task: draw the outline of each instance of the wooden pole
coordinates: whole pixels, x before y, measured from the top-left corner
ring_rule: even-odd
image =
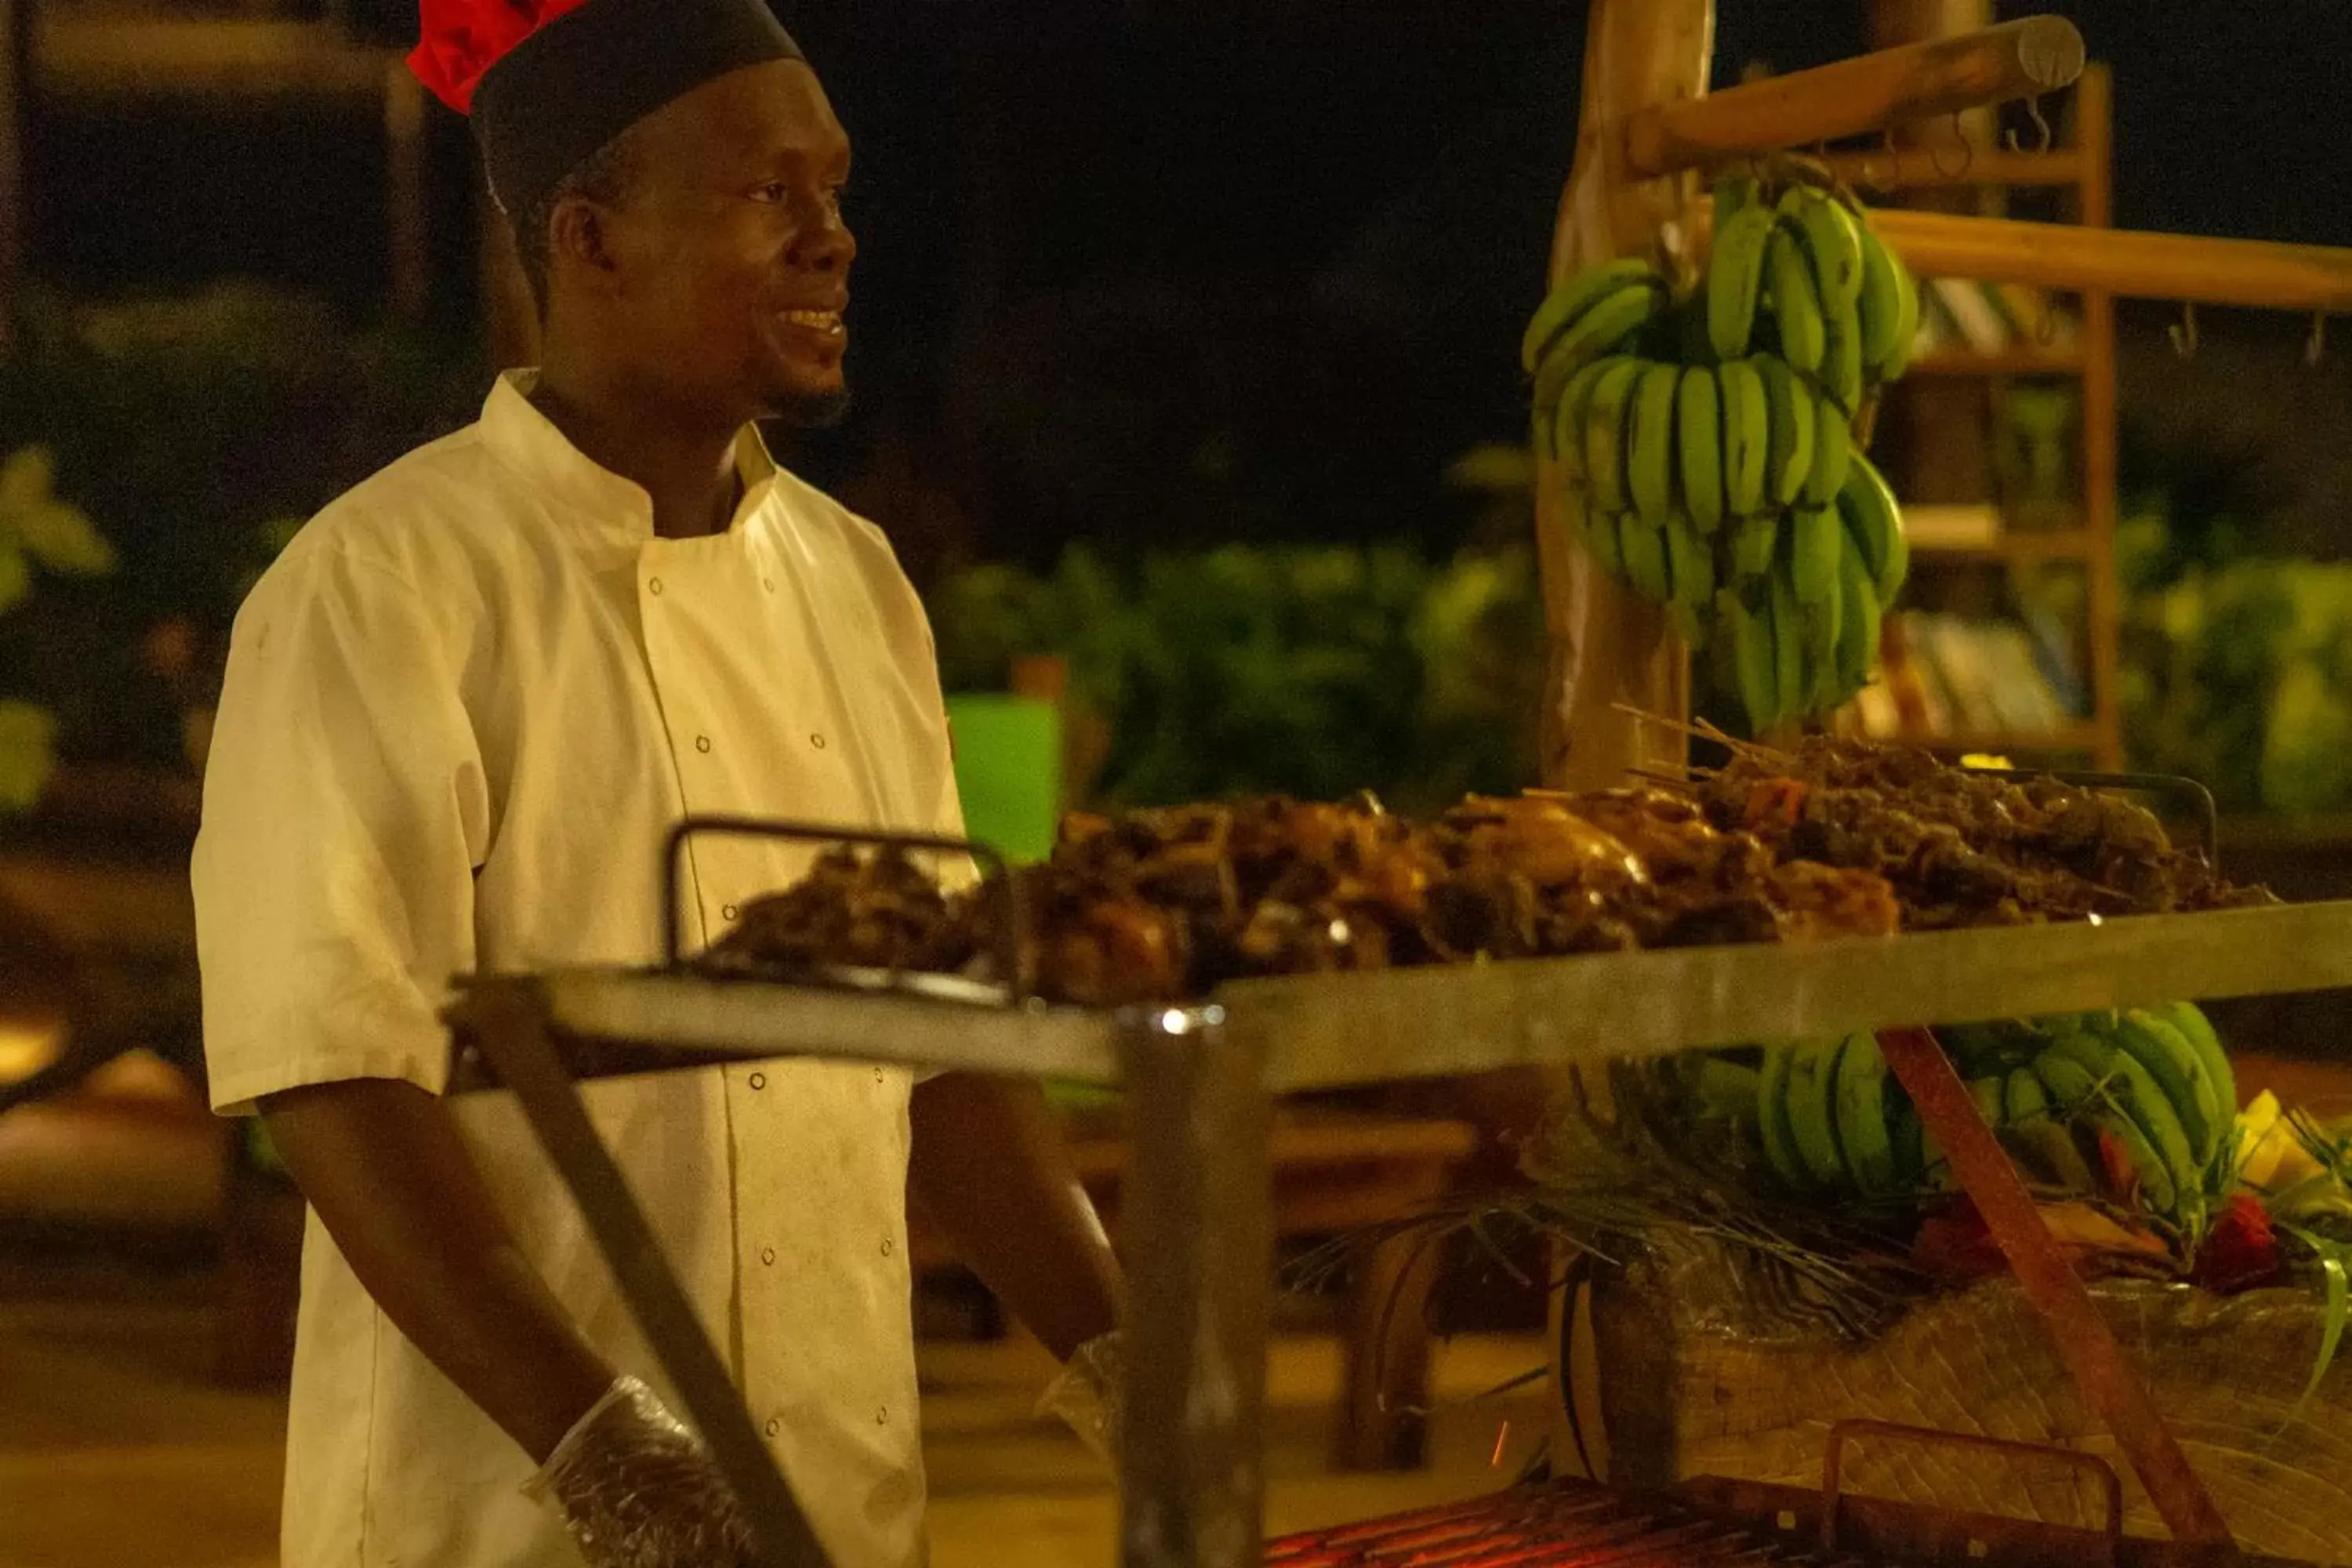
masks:
[[[1680,720],[1688,710],[1687,653],[1667,631],[1661,610],[1599,573],[1570,537],[1564,509],[1564,478],[1557,460],[1538,458],[1536,480],[1538,549],[1546,613],[1549,660],[1541,736],[1541,773],[1547,786],[1574,790],[1623,784],[1627,768],[1679,771],[1687,756],[1681,733],[1640,723],[1616,709],[1619,703]],[[1706,91],[1713,51],[1713,0],[1591,0],[1577,153],[1558,216],[1549,273],[1555,285],[1582,267],[1654,248],[1661,231],[1674,231],[1696,193],[1695,175],[1640,180],[1625,167],[1622,129],[1627,116],[1646,106],[1699,98]]]
[[[1701,97],[1654,103],[1629,115],[1625,130],[1627,166],[1635,176],[1655,176],[1753,153],[1814,143],[2048,92],[2072,83],[2085,63],[2083,38],[2070,21],[2046,16],[2023,19],[1959,37],[1911,44]]]
[[[1872,213],[1873,226],[1915,272],[2134,297],[2313,312],[2352,310],[2352,248],[2173,235],[1880,208]]]
[[[2084,527],[2090,538],[2087,566],[2089,647],[2097,766],[2112,770],[2124,766],[2119,689],[2122,606],[2115,540],[2118,503],[2118,382],[2114,293],[2095,288],[2081,294],[2084,370],[2081,410],[2084,463]],[[2076,140],[2084,174],[2079,192],[2079,224],[2101,231],[2111,226],[2111,83],[2104,68],[2087,71],[2078,87],[2075,105]]]
[[[26,77],[28,62],[29,0],[0,0],[0,353],[13,345],[24,244],[23,120],[29,97]]]

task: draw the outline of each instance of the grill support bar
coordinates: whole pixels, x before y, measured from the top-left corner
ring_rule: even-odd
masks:
[[[471,987],[458,1015],[483,1058],[518,1100],[534,1132],[573,1198],[649,1345],[745,1512],[753,1534],[757,1568],[827,1568],[828,1559],[774,1461],[626,1182],[589,1119],[578,1089],[554,1048],[542,989],[528,978],[483,979]]]
[[[1221,1006],[1131,1012],[1121,1018],[1120,1050],[1129,1105],[1129,1157],[1121,1223],[1122,1255],[1129,1277],[1120,1552],[1124,1568],[1245,1568],[1259,1562],[1262,1537],[1264,1373],[1274,1248],[1271,1218],[1271,1111],[1262,1042],[1250,1031],[1231,1027]]]
[[[2167,1525],[2178,1540],[2227,1547],[2233,1544],[2228,1527],[2138,1374],[2100,1316],[2086,1286],[2062,1252],[2012,1163],[1979,1112],[1952,1062],[1927,1029],[1883,1030],[1877,1037],[1885,1058],[1980,1213],[2085,1402],[2114,1436]]]

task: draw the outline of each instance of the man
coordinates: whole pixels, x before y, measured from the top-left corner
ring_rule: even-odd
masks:
[[[335,502],[293,542],[238,616],[194,867],[214,1096],[224,1111],[257,1107],[310,1205],[285,1489],[286,1568],[731,1563],[745,1538],[739,1512],[700,1447],[645,1384],[657,1373],[566,1194],[506,1096],[443,1102],[446,1042],[435,1016],[452,973],[647,962],[658,952],[657,841],[686,813],[731,813],[953,832],[961,820],[925,616],[879,532],[767,460],[754,420],[822,421],[842,406],[847,279],[856,247],[840,212],[850,150],[812,70],[759,0],[426,0],[418,74],[471,121],[541,300],[542,366],[499,380],[476,425],[407,457]],[[789,1060],[591,1084],[586,1100],[830,1555],[844,1565],[914,1563],[923,1552],[903,1194],[914,1193],[1052,1351],[1093,1365],[1115,1319],[1116,1268],[1032,1092],[950,1075],[916,1087],[893,1069]],[[806,863],[780,846],[716,839],[693,846],[682,913],[704,941]]]

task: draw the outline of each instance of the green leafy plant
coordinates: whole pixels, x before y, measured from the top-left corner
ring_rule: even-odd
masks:
[[[6,614],[32,595],[36,567],[62,576],[92,577],[112,573],[117,563],[113,548],[81,510],[54,494],[55,463],[46,447],[20,448],[0,463],[0,615]],[[55,721],[46,709],[26,701],[0,697],[0,811],[23,810],[37,802],[54,765]]]
[[[1097,788],[1106,801],[1143,805],[1269,791],[1328,799],[1369,787],[1401,807],[1429,807],[1472,789],[1514,789],[1530,781],[1540,639],[1532,562],[1524,551],[1473,555],[1435,565],[1403,548],[1231,547],[1195,553],[1154,555],[1122,570],[1076,548],[1045,577],[999,565],[972,570],[941,584],[930,605],[949,689],[1000,689],[1015,658],[1055,654],[1068,659],[1077,697],[1109,721],[1112,745]]]

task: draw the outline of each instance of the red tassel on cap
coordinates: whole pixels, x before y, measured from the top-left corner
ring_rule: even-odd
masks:
[[[587,0],[421,0],[421,40],[406,58],[412,71],[425,86],[457,112],[468,113],[475,89],[485,73],[518,44],[553,19],[585,4]]]

